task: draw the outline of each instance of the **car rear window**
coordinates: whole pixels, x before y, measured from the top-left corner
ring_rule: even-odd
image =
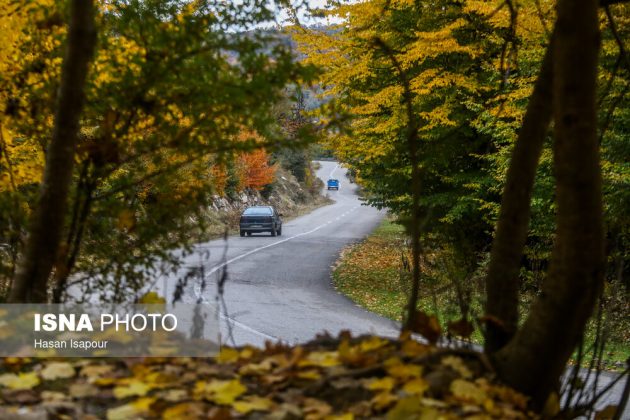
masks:
[[[253,208],[248,208],[244,211],[243,215],[272,215],[272,212],[270,208],[262,207],[251,207]]]

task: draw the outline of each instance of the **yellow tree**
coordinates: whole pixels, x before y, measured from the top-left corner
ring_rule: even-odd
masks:
[[[191,220],[203,224],[201,214],[214,190],[207,169],[216,156],[284,144],[271,109],[285,94],[285,85],[309,82],[314,69],[295,62],[289,46],[277,45],[276,35],[262,31],[244,32],[274,18],[273,5],[249,1],[248,13],[242,14],[242,5],[215,0],[173,1],[154,0],[143,2],[101,2],[95,19],[99,29],[97,47],[85,85],[86,105],[80,119],[76,152],[64,156],[77,164],[71,178],[68,212],[61,212],[62,241],[57,253],[52,245],[54,276],[42,265],[45,280],[37,283],[38,299],[44,299],[50,289],[55,289],[54,300],[62,299],[68,277],[75,271],[82,272],[77,283],[98,286],[112,280],[121,287],[106,288],[115,292],[103,298],[124,299],[127,288],[138,289],[159,261],[178,263],[169,249],[191,245],[190,230],[204,226],[193,226]],[[6,6],[9,13],[0,18],[3,25],[12,25],[21,32],[11,41],[16,65],[3,64],[1,82],[3,141],[21,148],[6,148],[10,161],[20,163],[10,170],[5,153],[0,167],[4,192],[0,194],[0,211],[11,216],[1,220],[3,236],[15,238],[4,263],[23,253],[24,220],[30,209],[37,209],[34,192],[40,171],[29,171],[26,161],[41,164],[44,150],[50,147],[64,44],[67,37],[63,2],[33,2],[20,9],[15,1]],[[233,141],[244,126],[265,134],[263,143]],[[17,202],[9,200],[10,177],[29,172],[24,184],[15,183]],[[11,276],[13,264],[7,263],[6,275]],[[270,54],[259,53],[273,43]],[[17,155],[28,150],[28,160]]]

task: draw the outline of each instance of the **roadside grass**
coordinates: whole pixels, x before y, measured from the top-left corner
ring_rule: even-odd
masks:
[[[405,237],[401,227],[386,219],[363,243],[352,245],[344,250],[336,267],[333,272],[334,283],[336,288],[355,302],[373,312],[398,321],[402,320],[402,313],[406,300],[406,292],[400,280],[399,270],[402,252],[405,248]]]
[[[404,228],[391,218],[386,218],[377,229],[362,242],[348,247],[343,251],[333,270],[333,283],[336,289],[364,308],[393,320],[402,321],[404,309],[408,301],[409,273],[401,269],[405,258],[410,259]],[[462,311],[458,303],[455,285],[451,278],[457,269],[436,263],[436,252],[429,251],[424,265],[428,268],[422,279],[418,308],[430,314],[435,314],[439,320],[443,331],[446,331],[448,322],[460,319]],[[608,312],[604,317],[605,329],[609,330],[606,346],[602,356],[602,368],[609,370],[623,370],[630,355],[630,335],[628,327],[629,321]],[[479,278],[473,277],[464,286],[469,306],[469,320],[473,321],[482,314],[482,294],[483,286]],[[588,366],[592,353],[591,349],[596,335],[596,321],[590,320],[585,335],[585,355],[581,364]],[[475,330],[470,338],[473,343],[481,344],[483,339],[479,326],[475,324]],[[526,309],[535,296],[523,295],[521,307]],[[573,363],[578,355],[574,354]]]

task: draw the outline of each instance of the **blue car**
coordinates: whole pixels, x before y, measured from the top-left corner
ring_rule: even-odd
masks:
[[[339,181],[338,179],[334,179],[330,178],[332,179],[328,179],[327,184],[327,189],[329,190],[336,189],[334,190],[339,190]]]

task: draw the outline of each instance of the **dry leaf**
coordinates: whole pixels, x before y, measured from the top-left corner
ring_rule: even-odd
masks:
[[[416,310],[412,322],[410,323],[412,331],[420,334],[424,337],[431,343],[436,343],[441,335],[441,328],[438,321],[437,317],[433,315],[429,315],[422,311]]]
[[[395,380],[390,377],[382,377],[384,378],[374,379],[368,382],[366,388],[370,390],[375,390],[388,391],[392,390],[395,384]]]
[[[407,393],[413,395],[421,395],[429,388],[429,384],[425,380],[421,378],[416,378],[404,384],[402,389]]]
[[[247,388],[241,384],[239,380],[235,379],[236,380],[213,380],[209,382],[199,381],[196,383],[194,392],[196,396],[212,401],[218,404],[231,404],[241,395],[246,392]]]
[[[388,343],[388,341],[384,339],[377,336],[370,336],[370,337],[360,342],[359,347],[362,352],[368,352],[386,346]]]
[[[156,400],[153,398],[145,397],[124,405],[107,410],[107,420],[126,420],[144,417],[149,413],[150,407]]]
[[[451,384],[450,388],[453,395],[457,398],[461,400],[471,402],[479,405],[483,404],[487,397],[486,392],[480,388],[477,384],[466,380],[460,379],[455,379]]]
[[[441,359],[441,364],[449,367],[459,374],[463,379],[469,379],[473,377],[473,374],[460,357],[454,356],[446,356]]]
[[[128,384],[115,387],[113,391],[114,396],[118,399],[126,398],[132,396],[145,396],[151,388],[151,386],[139,380],[133,379]]]
[[[177,404],[164,410],[161,417],[165,420],[185,420],[206,419],[205,409],[202,403],[196,402],[188,402],[184,403]]]
[[[552,392],[548,397],[542,410],[542,414],[544,418],[552,418],[556,416],[560,411],[560,400],[558,395],[556,392]]]
[[[387,371],[390,376],[400,379],[404,379],[417,377],[421,377],[423,371],[422,366],[409,364],[397,364],[387,368]]]
[[[0,375],[0,385],[10,389],[17,390],[28,390],[40,384],[40,380],[36,372],[30,372],[28,373],[20,373],[16,375],[12,373],[4,374]]]
[[[41,377],[46,380],[53,380],[61,378],[69,378],[74,377],[76,373],[74,367],[70,363],[60,362],[53,362],[48,364],[40,373]]]
[[[413,397],[400,399],[396,404],[387,414],[387,420],[406,420],[410,419],[419,420],[431,420],[439,418],[439,413],[436,409],[429,407],[423,405],[420,399]]]
[[[256,396],[251,396],[242,400],[234,402],[232,406],[235,410],[242,414],[246,414],[252,411],[269,411],[273,405],[273,401],[268,398],[264,398]]]
[[[233,363],[239,360],[239,351],[229,347],[222,347],[216,359],[218,363]]]
[[[474,327],[471,322],[464,318],[458,320],[453,322],[448,322],[447,327],[448,330],[452,335],[457,336],[464,338],[469,338],[474,331]]]
[[[96,395],[100,392],[98,388],[90,384],[84,383],[75,383],[70,385],[69,390],[69,394],[74,398],[80,398],[91,397]]]
[[[300,361],[297,365],[301,367],[308,366],[330,367],[339,365],[340,364],[338,352],[334,351],[328,352],[313,352],[309,353],[305,359]]]
[[[393,395],[387,391],[376,394],[372,399],[371,402],[376,409],[379,410],[383,409],[393,404],[398,399]]]

